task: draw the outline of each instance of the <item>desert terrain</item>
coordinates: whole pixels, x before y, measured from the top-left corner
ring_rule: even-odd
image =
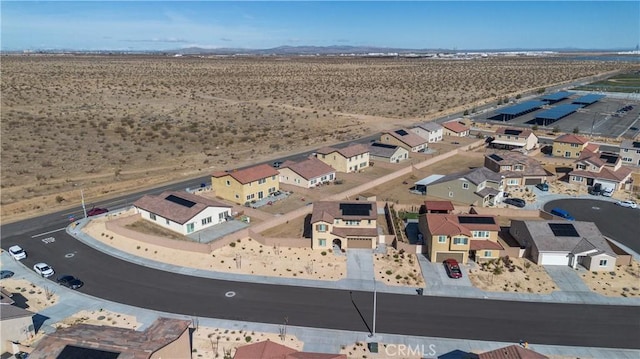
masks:
[[[605,62],[581,62],[555,58],[494,58],[465,61],[402,59],[168,57],[152,56],[29,55],[2,57],[1,110],[0,134],[2,139],[1,212],[3,223],[79,204],[81,188],[89,205],[100,199],[157,184],[204,176],[215,170],[229,169],[308,149],[312,149],[463,110],[470,110],[490,100],[512,96],[584,77],[626,69],[630,64]]]

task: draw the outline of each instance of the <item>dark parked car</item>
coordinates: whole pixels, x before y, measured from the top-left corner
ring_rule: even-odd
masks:
[[[108,209],[104,208],[99,208],[95,207],[87,211],[87,216],[94,216],[109,212]]]
[[[1,270],[0,273],[0,279],[2,279],[9,278],[14,276],[14,272],[7,270]]]
[[[82,281],[75,277],[70,275],[63,275],[57,279],[57,283],[66,287],[73,289],[78,289],[82,287],[84,283]]]
[[[592,195],[597,195],[595,196],[601,195],[603,190],[602,187],[600,183],[596,183],[596,184],[590,187],[589,188],[588,192]]]
[[[521,208],[525,207],[526,203],[525,200],[518,198],[513,198],[509,197],[511,198],[506,198],[502,201],[506,204],[513,205],[513,206]]]
[[[276,161],[274,162],[273,162],[272,166],[275,168],[280,168],[283,163],[282,161]]]
[[[544,191],[549,191],[549,187],[548,183],[540,183],[536,184],[536,186],[539,190]]]
[[[446,259],[443,263],[447,272],[448,276],[451,278],[457,279],[462,277],[462,273],[457,261],[454,259]]]

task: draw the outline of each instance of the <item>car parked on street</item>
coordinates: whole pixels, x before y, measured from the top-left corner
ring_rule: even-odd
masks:
[[[552,215],[560,217],[568,220],[573,221],[576,219],[570,215],[567,211],[561,208],[555,207],[557,208],[553,208],[550,212]]]
[[[451,259],[446,259],[443,263],[445,267],[445,269],[449,277],[454,279],[458,279],[462,277],[462,272],[457,261],[454,259],[449,258]]]
[[[101,208],[95,207],[87,211],[87,216],[94,216],[102,214],[109,212],[109,210],[105,208]]]
[[[616,202],[617,205],[623,207],[630,208],[634,208],[634,209],[638,207],[638,205],[636,202],[629,200],[623,200],[625,201],[620,201]]]
[[[57,283],[64,286],[74,290],[77,289],[81,288],[84,284],[82,281],[75,277],[71,275],[64,275],[57,278]]]
[[[36,263],[33,267],[34,271],[40,275],[46,278],[51,276],[55,273],[53,269],[48,265],[46,263],[40,262],[41,263]]]
[[[526,201],[520,198],[516,198],[508,197],[503,200],[503,203],[515,206],[516,207],[521,208],[525,207],[526,203]]]
[[[27,257],[26,253],[20,246],[16,245],[9,247],[9,252],[12,257],[16,260],[21,260],[26,258]]]

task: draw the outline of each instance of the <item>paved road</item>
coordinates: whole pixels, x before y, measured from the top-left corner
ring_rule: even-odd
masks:
[[[278,324],[287,316],[291,325],[359,331],[368,331],[371,325],[372,311],[372,293],[366,292],[272,285],[216,280],[182,275],[141,266],[117,259],[78,242],[64,231],[33,237],[38,231],[46,232],[60,228],[59,224],[39,230],[3,238],[2,247],[6,248],[15,243],[22,245],[30,256],[23,263],[30,267],[37,261],[46,260],[59,274],[68,273],[81,277],[87,283],[80,291],[93,296],[120,303],[162,311],[193,316]],[[377,332],[383,333],[513,342],[526,338],[529,342],[563,345],[639,349],[640,343],[637,339],[640,332],[640,322],[628,318],[640,318],[640,306],[607,306],[503,301],[378,293]],[[56,238],[53,242],[42,241],[50,237]],[[234,297],[227,297],[227,292],[235,292]]]
[[[594,199],[568,199],[554,200],[547,203],[544,206],[545,211],[549,211],[556,206],[565,209],[576,219],[582,221],[594,222],[602,233],[606,236],[610,237],[630,248],[637,253],[640,253],[640,235],[637,233],[640,228],[640,209],[635,209],[620,207],[609,201],[598,200],[594,195]]]

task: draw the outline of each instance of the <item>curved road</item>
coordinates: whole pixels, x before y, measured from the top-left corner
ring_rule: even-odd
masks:
[[[3,231],[2,247],[6,249],[13,244],[19,243],[30,254],[23,264],[30,268],[36,261],[45,261],[54,267],[58,274],[68,273],[78,275],[86,282],[82,292],[99,298],[145,308],[188,315],[246,321],[279,324],[288,316],[290,325],[360,331],[369,331],[372,314],[372,293],[224,281],[182,275],[148,268],[117,259],[87,246],[60,230],[67,224],[67,212],[48,216],[48,222],[37,219],[24,221],[12,225],[13,234]],[[384,333],[497,341],[516,342],[523,338],[532,343],[579,346],[639,349],[640,322],[632,318],[640,318],[640,306],[608,306],[520,302],[378,293],[377,332]],[[224,294],[232,290],[237,294],[230,298]],[[53,242],[44,240],[51,237],[56,238]]]

